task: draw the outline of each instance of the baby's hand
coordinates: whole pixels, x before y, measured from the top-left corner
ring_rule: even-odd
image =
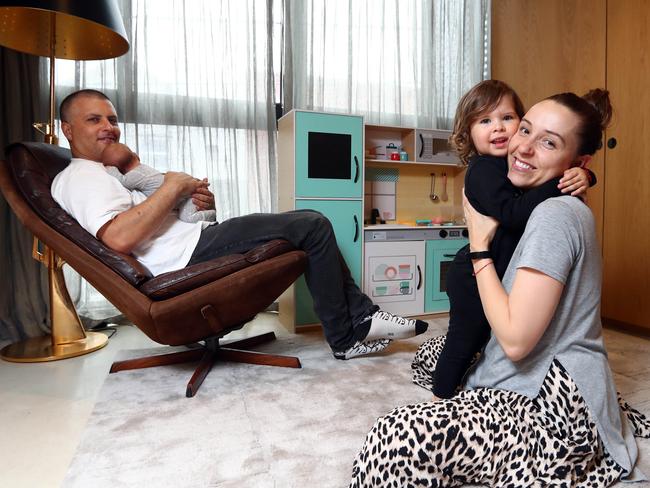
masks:
[[[562,193],[569,193],[573,196],[577,196],[584,195],[589,187],[589,179],[588,172],[585,168],[575,167],[574,168],[570,168],[565,171],[563,176],[560,180],[558,187]]]
[[[194,204],[197,210],[215,210],[215,200],[214,195],[208,188],[210,184],[206,178],[204,178],[198,188],[194,192],[191,196]]]

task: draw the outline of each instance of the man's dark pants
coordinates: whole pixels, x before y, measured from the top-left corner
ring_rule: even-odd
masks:
[[[355,283],[340,253],[330,221],[320,213],[312,210],[297,210],[278,214],[254,214],[233,218],[205,228],[190,260],[190,265],[233,253],[243,253],[257,246],[274,239],[285,239],[298,249],[305,251],[308,257],[308,264],[305,274],[306,283],[313,297],[315,311],[322,323],[325,336],[332,349],[336,351],[345,350],[355,342],[353,327],[378,309]]]

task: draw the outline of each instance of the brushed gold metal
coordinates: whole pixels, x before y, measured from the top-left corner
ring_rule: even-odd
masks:
[[[50,64],[50,79],[49,118],[47,123],[35,123],[34,127],[44,134],[44,142],[51,144],[58,144],[58,139],[55,133],[55,59],[92,60],[114,58],[128,52],[129,46],[127,39],[109,27],[76,15],[40,8],[16,6],[0,7],[0,44],[18,51],[40,56],[49,56]]]
[[[39,245],[40,241],[37,237],[34,237],[33,240],[32,257],[36,260],[46,265],[48,264],[47,251],[47,247],[43,243],[43,251]]]
[[[51,361],[75,357],[86,354],[104,347],[107,343],[108,339],[106,335],[98,332],[87,332],[85,338],[68,343],[58,344],[53,343],[54,336],[46,336],[36,337],[7,346],[0,351],[0,356],[6,361],[23,363]]]
[[[52,340],[53,344],[66,344],[73,341],[84,339],[86,335],[73,303],[68,292],[65,282],[62,268],[65,263],[53,250],[48,248],[47,250],[48,260],[48,273],[50,308],[50,314],[52,326]]]
[[[74,357],[89,353],[105,346],[108,340],[107,336],[103,334],[85,331],[71,299],[66,286],[62,268],[65,263],[55,252],[44,244],[42,250],[36,237],[33,246],[33,255],[35,259],[47,265],[48,271],[51,335],[33,338],[6,346],[0,353],[0,357],[8,361],[17,362],[39,362],[50,361]]]
[[[108,27],[75,15],[43,9],[24,7],[0,7],[0,44],[15,50],[41,56],[53,56],[61,59],[84,60],[107,59],[120,56],[128,51],[129,45],[127,39]]]

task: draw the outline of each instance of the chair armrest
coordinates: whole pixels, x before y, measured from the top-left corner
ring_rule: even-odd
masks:
[[[162,300],[176,296],[217,280],[254,264],[294,250],[296,249],[288,242],[280,239],[276,239],[263,244],[252,249],[244,254],[235,254],[224,256],[208,261],[192,265],[180,270],[164,273],[149,280],[138,289],[152,300]]]

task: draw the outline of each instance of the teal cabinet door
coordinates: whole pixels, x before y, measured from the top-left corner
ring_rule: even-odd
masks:
[[[429,313],[436,312],[449,311],[449,302],[446,290],[446,277],[447,271],[452,262],[454,257],[458,250],[467,244],[467,239],[451,240],[452,241],[440,240],[426,241],[426,262],[425,285],[425,312]]]
[[[295,122],[295,198],[305,197],[326,198],[363,198],[363,119],[359,116],[340,115],[297,111]]]
[[[361,286],[362,250],[362,234],[363,230],[362,209],[362,201],[350,200],[296,200],[295,205],[296,209],[312,209],[320,212],[328,218],[332,224],[339,248],[357,285]],[[296,325],[320,323],[313,310],[313,301],[302,276],[296,283],[295,289]]]

